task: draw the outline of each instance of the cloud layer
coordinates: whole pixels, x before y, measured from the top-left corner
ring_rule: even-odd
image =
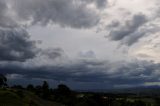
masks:
[[[10,28],[8,29],[0,29],[0,52],[1,50],[0,57],[0,61],[25,61],[26,59],[30,59],[35,57],[37,49],[35,45],[35,42],[30,40],[29,37],[28,33],[25,30],[21,29],[14,29]]]
[[[102,85],[107,84],[103,86],[106,88],[113,88],[114,86],[123,85],[128,85],[128,87],[135,85],[136,86],[145,86],[145,83],[150,82],[159,82],[159,74],[160,64],[155,64],[151,62],[141,61],[129,62],[131,63],[125,62],[113,62],[115,63],[107,62],[88,61],[84,60],[86,61],[80,61],[76,63],[72,63],[64,65],[56,65],[44,66],[46,65],[40,66],[33,66],[29,68],[27,67],[23,64],[6,64],[1,65],[0,70],[2,72],[11,76],[16,74],[22,76],[22,78],[26,79],[30,78],[34,78],[33,81],[34,83],[34,79],[42,79],[40,80],[46,79],[56,81],[65,82],[70,82],[83,83],[84,85],[87,83],[98,83]],[[19,77],[14,78],[18,80]],[[6,66],[10,65],[10,67]]]
[[[75,28],[89,28],[94,26],[97,25],[100,18],[98,14],[94,9],[89,9],[91,8],[87,7],[88,5],[89,4],[93,2],[96,2],[97,6],[101,6],[103,4],[101,4],[96,0],[95,1],[91,0],[90,2],[86,3],[81,2],[77,0],[68,0],[70,1],[62,0],[26,0],[13,0],[12,3],[12,8],[16,11],[18,18],[19,18],[23,21],[30,21],[31,24],[38,24],[45,25],[51,23],[57,24],[61,26],[69,26]],[[106,0],[100,0],[104,2]]]
[[[28,59],[34,58],[37,50],[35,41],[30,40],[30,38],[28,32],[20,26],[17,22],[12,19],[11,14],[9,10],[9,8],[7,4],[7,1],[0,0],[0,34],[0,52],[1,50],[0,57],[0,61],[24,61]]]
[[[147,22],[147,17],[145,15],[141,14],[137,14],[133,16],[131,20],[127,20],[124,25],[121,26],[112,30],[109,35],[110,39],[113,40],[117,41],[122,40],[126,38],[127,38],[127,41],[125,43],[129,45],[133,44],[133,43],[137,42],[137,40],[145,34],[141,33],[141,31],[139,31],[142,26]],[[113,26],[114,28],[114,25],[110,25]],[[123,21],[122,23],[124,23]],[[115,24],[114,22],[113,24]]]
[[[153,36],[154,33],[158,34],[159,30],[159,25],[155,24],[159,21],[159,16],[151,13],[147,6],[145,10],[137,9],[133,10],[132,8],[127,6],[123,9],[122,6],[129,1],[120,0],[122,4],[121,5],[116,2],[112,6],[110,3],[114,3],[109,0],[11,0],[3,1],[5,0],[0,0],[0,69],[0,73],[7,75],[10,80],[15,80],[20,78],[24,80],[30,79],[34,82],[36,78],[42,80],[44,79],[57,81],[70,82],[75,83],[72,85],[81,84],[97,84],[104,85],[107,89],[107,85],[110,85],[111,88],[119,85],[123,86],[136,86],[141,85],[145,86],[146,83],[159,82],[160,71],[160,64],[153,61],[135,59],[134,57],[130,57],[130,60],[126,61],[118,61],[114,62],[108,59],[102,60],[98,60],[96,57],[96,53],[91,49],[87,53],[80,52],[78,59],[72,60],[67,57],[72,54],[66,54],[64,50],[60,47],[54,48],[50,48],[46,49],[37,47],[37,41],[31,39],[31,36],[28,32],[28,28],[35,26],[59,25],[57,26],[73,29],[81,30],[83,31],[97,29],[101,26],[106,35],[108,33],[107,37],[109,41],[116,41],[120,42],[120,45],[127,45],[129,49],[136,44],[138,44],[141,39],[145,41],[147,36]],[[112,48],[112,45],[107,46]],[[133,3],[137,0],[130,2]],[[43,37],[46,39],[51,39],[47,38]],[[145,0],[141,0],[142,2]],[[88,39],[87,37],[84,39]]]

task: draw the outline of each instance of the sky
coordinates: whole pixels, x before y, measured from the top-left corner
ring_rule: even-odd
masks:
[[[160,86],[160,35],[160,14],[159,16],[160,8],[159,6],[160,2],[159,0],[0,0],[0,73],[6,75],[9,84],[19,84],[26,85],[31,83],[36,85],[42,83],[42,81],[47,80],[51,87],[55,87],[57,84],[62,83],[66,84],[73,89],[100,89],[121,88],[143,86]]]

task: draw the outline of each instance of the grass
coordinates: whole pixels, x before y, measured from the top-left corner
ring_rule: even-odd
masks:
[[[63,106],[63,105],[58,103],[44,100],[40,98],[34,94],[30,92],[21,90],[5,89],[0,89],[0,106]]]

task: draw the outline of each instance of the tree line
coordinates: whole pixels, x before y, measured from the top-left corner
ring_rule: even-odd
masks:
[[[22,97],[23,99],[24,95],[24,92],[31,92],[40,97],[41,98],[52,101],[58,102],[63,104],[67,106],[159,106],[159,104],[160,98],[156,98],[155,101],[158,103],[154,104],[150,104],[146,102],[141,99],[138,99],[142,97],[140,97],[136,99],[132,98],[131,100],[127,99],[130,98],[134,95],[126,95],[128,96],[123,95],[119,97],[117,94],[96,93],[94,92],[79,92],[71,90],[68,86],[64,84],[59,84],[56,89],[55,87],[54,89],[49,87],[49,85],[47,81],[43,81],[42,85],[39,85],[35,86],[32,84],[27,85],[24,89],[24,87],[20,85],[16,85],[9,87],[7,84],[7,79],[4,75],[0,74],[0,88],[6,88],[16,90],[18,95]]]

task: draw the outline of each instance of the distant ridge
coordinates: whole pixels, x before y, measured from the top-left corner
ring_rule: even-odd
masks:
[[[154,95],[160,95],[160,86],[138,86],[140,87],[135,87],[121,88],[107,89],[95,89],[81,90],[77,90],[75,91],[86,92],[92,92],[107,93],[111,93],[115,94],[120,93],[128,93],[139,94]]]

